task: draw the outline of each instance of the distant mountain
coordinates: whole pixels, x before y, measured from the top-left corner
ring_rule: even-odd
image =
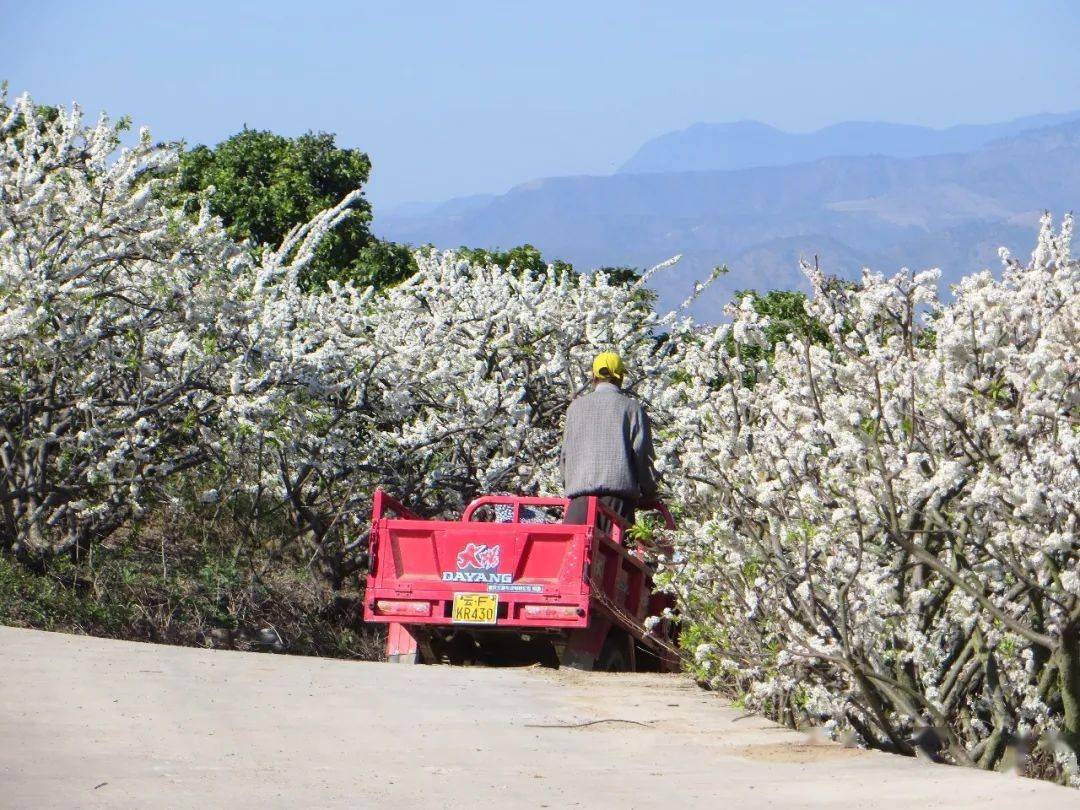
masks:
[[[797,261],[816,256],[825,271],[855,279],[864,265],[889,273],[901,267],[941,267],[947,282],[984,267],[998,267],[997,248],[1003,244],[1023,256],[1031,249],[1039,215],[1045,208],[1060,214],[1080,205],[1080,121],[1071,121],[992,141],[968,153],[912,157],[859,156],[831,157],[796,164],[722,171],[619,173],[611,176],[550,178],[526,184],[474,207],[447,204],[419,217],[378,217],[374,225],[381,236],[407,242],[506,248],[526,241],[538,246],[547,257],[565,259],[582,268],[610,265],[648,266],[681,252],[684,261],[655,280],[662,306],[674,307],[684,300],[695,282],[719,264],[731,268],[692,308],[697,316],[714,320],[735,289],[797,288],[804,284]]]
[[[411,218],[435,215],[442,216],[451,216],[461,214],[484,207],[495,199],[497,195],[489,194],[477,194],[452,199],[444,202],[409,202],[390,207],[381,213],[392,218]]]
[[[1080,119],[1080,110],[1068,113],[1034,115],[1007,122],[983,125],[963,125],[942,129],[878,122],[844,122],[809,133],[789,133],[756,121],[747,121],[719,124],[696,124],[684,130],[665,134],[646,142],[618,171],[622,173],[645,173],[732,170],[755,167],[789,165],[829,157],[881,155],[895,157],[914,157],[972,151],[992,141],[1030,130]]]

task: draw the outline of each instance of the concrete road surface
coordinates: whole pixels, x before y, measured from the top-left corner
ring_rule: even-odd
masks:
[[[1039,808],[1080,808],[1080,793],[1034,781],[810,742],[805,736],[742,714],[678,676],[593,674],[564,671],[406,666],[180,648],[0,628],[0,806],[7,808],[88,807],[215,807],[576,808]]]

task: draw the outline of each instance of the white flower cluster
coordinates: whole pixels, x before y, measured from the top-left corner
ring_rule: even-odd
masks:
[[[69,547],[108,533],[142,509],[156,484],[205,460],[212,451],[218,382],[231,360],[244,352],[232,301],[231,281],[250,271],[251,262],[204,212],[196,222],[164,208],[158,196],[177,153],[154,147],[144,131],[135,147],[119,150],[119,129],[103,117],[93,127],[82,127],[79,108],[47,114],[24,96],[8,107],[0,96],[0,467],[0,540],[31,552]]]
[[[670,478],[687,518],[666,576],[683,601],[685,618],[735,666],[716,678],[746,694],[751,704],[798,722],[830,722],[833,729],[853,729],[869,743],[911,752],[913,728],[930,725],[942,731],[945,755],[956,762],[994,767],[1010,743],[1025,735],[1056,734],[1075,750],[1080,739],[1080,611],[1078,509],[1080,480],[1080,266],[1070,258],[1071,217],[1056,234],[1046,217],[1031,261],[1024,266],[1007,256],[1000,281],[987,272],[965,278],[950,301],[938,298],[936,273],[865,274],[860,286],[830,283],[812,268],[805,268],[816,291],[806,310],[828,330],[828,342],[795,332],[777,347],[772,363],[750,362],[768,324],[747,307],[731,310],[732,322],[684,349],[681,401],[669,418],[679,426],[667,451],[678,455],[682,477]]]
[[[436,512],[453,511],[478,494],[497,491],[554,492],[560,488],[557,465],[562,419],[569,401],[587,383],[591,359],[601,348],[616,347],[635,371],[637,393],[661,410],[668,392],[662,383],[675,368],[675,354],[657,338],[661,327],[677,332],[686,325],[657,319],[638,287],[611,284],[602,273],[582,277],[550,268],[536,277],[497,267],[474,266],[450,253],[420,252],[416,276],[382,293],[335,285],[322,294],[286,295],[269,301],[259,322],[265,349],[232,385],[226,409],[246,428],[242,438],[253,450],[232,455],[263,470],[261,484],[288,499],[317,535],[334,520],[362,526],[373,488],[380,485],[409,502]],[[273,453],[276,460],[269,464],[254,447]]]
[[[291,234],[279,248],[254,252],[229,240],[205,206],[195,222],[164,204],[175,181],[176,150],[153,147],[146,132],[133,149],[119,149],[119,130],[105,119],[84,128],[77,108],[50,117],[24,96],[4,109],[0,165],[0,412],[4,431],[0,436],[0,540],[33,553],[55,552],[105,536],[162,499],[178,500],[180,474],[193,469],[205,478],[186,497],[191,503],[222,503],[234,494],[285,502],[296,530],[320,544],[326,536],[361,538],[373,487],[380,485],[433,512],[451,509],[484,490],[556,491],[561,420],[570,399],[585,384],[592,354],[611,347],[623,353],[638,380],[637,391],[660,411],[675,352],[659,336],[689,328],[673,319],[657,320],[640,285],[612,284],[602,272],[585,277],[552,269],[540,275],[468,264],[450,253],[421,252],[417,276],[384,293],[333,284],[325,293],[302,293],[297,280],[323,235],[349,213],[354,194]]]

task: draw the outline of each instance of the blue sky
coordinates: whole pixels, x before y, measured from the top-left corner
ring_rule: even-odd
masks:
[[[79,102],[150,126],[157,138],[216,143],[246,125],[291,134],[313,129],[336,132],[341,145],[363,148],[376,166],[368,192],[376,207],[504,190],[517,183],[547,175],[610,172],[649,137],[701,121],[756,119],[790,130],[807,130],[844,120],[882,120],[938,126],[1004,120],[1031,113],[1080,109],[1080,3],[1061,0],[958,2],[588,2],[275,2],[72,2],[0,0],[0,74],[16,93],[28,90],[43,103]]]

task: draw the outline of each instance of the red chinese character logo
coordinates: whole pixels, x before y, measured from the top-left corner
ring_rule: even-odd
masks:
[[[457,566],[459,570],[475,569],[482,570],[496,569],[500,561],[500,546],[496,545],[490,546],[484,544],[468,543],[465,547],[457,556]]]

